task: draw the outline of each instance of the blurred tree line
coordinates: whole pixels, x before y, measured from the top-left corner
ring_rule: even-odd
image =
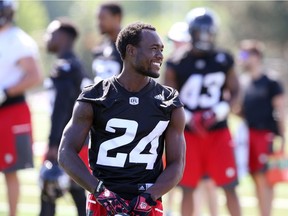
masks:
[[[286,76],[288,54],[287,47],[288,30],[287,26],[288,14],[288,2],[282,1],[139,1],[123,1],[118,0],[118,2],[123,5],[124,13],[123,25],[136,21],[141,21],[148,22],[154,25],[162,36],[167,47],[165,53],[169,53],[169,42],[166,37],[166,34],[173,23],[179,21],[185,21],[185,16],[193,7],[202,6],[206,6],[212,9],[219,15],[220,21],[220,28],[218,36],[218,44],[222,47],[228,49],[236,55],[238,42],[243,39],[252,38],[262,40],[266,45],[266,55],[269,66],[273,67],[280,72],[281,76]],[[91,68],[92,56],[90,50],[101,41],[102,37],[97,30],[95,13],[100,3],[108,1],[84,0],[67,0],[63,1],[41,0],[26,0],[20,1],[16,19],[17,24],[33,36],[39,45],[41,53],[42,61],[45,73],[48,74],[51,64],[52,57],[46,53],[43,37],[45,29],[50,21],[55,18],[61,16],[66,16],[76,23],[79,29],[81,35],[77,42],[76,50],[80,58],[84,63],[87,73],[91,75]]]

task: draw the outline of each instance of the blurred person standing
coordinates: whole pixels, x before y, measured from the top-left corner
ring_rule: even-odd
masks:
[[[98,28],[100,32],[104,37],[102,43],[95,47],[93,51],[93,57],[94,59],[92,65],[92,69],[95,77],[94,79],[96,83],[101,80],[112,76],[117,75],[121,72],[123,64],[122,60],[116,48],[115,44],[117,36],[121,29],[121,25],[123,13],[121,5],[116,3],[110,3],[108,2],[101,5],[100,6],[96,14],[97,30]]]
[[[217,30],[217,18],[213,11],[206,8],[194,8],[187,15],[187,19],[189,27],[189,32],[191,36],[191,47],[178,55],[171,58],[166,63],[165,80],[165,84],[178,89],[180,93],[180,98],[184,105],[186,117],[186,128],[185,132],[186,146],[186,163],[183,177],[179,185],[181,186],[183,194],[181,208],[181,212],[182,216],[190,216],[194,213],[195,207],[193,207],[193,195],[199,183],[202,179],[207,177],[213,180],[216,185],[223,188],[226,196],[228,210],[232,216],[241,216],[241,211],[238,196],[236,192],[236,187],[238,183],[237,172],[231,135],[227,125],[227,120],[230,109],[237,100],[238,103],[239,84],[234,68],[234,61],[232,56],[225,51],[215,47],[215,43]]]
[[[64,188],[70,192],[77,208],[78,216],[84,216],[86,211],[86,199],[85,190],[73,181],[71,179],[70,185],[58,185],[58,180],[60,181],[65,175],[58,166],[57,159],[60,142],[64,128],[72,116],[73,107],[76,100],[81,91],[81,86],[82,80],[86,77],[80,61],[74,51],[74,45],[79,33],[77,27],[67,18],[63,17],[54,20],[49,24],[45,35],[47,51],[57,56],[54,66],[50,73],[50,78],[51,88],[55,95],[51,98],[53,106],[51,117],[51,125],[47,152],[44,159],[44,163],[40,171],[40,180],[42,180],[41,201],[41,205],[40,216],[55,216],[56,199],[65,193]],[[88,156],[87,154],[83,159],[88,161]],[[51,182],[53,178],[56,182]]]
[[[203,206],[203,202],[207,201],[209,210],[211,216],[218,216],[218,202],[217,187],[214,182],[209,178],[203,178],[199,184],[198,184],[193,196],[194,207],[193,212],[193,216],[201,216],[201,207]],[[168,38],[173,44],[173,48],[171,53],[171,57],[180,55],[180,52],[184,52],[190,48],[191,42],[191,36],[188,30],[189,26],[188,26],[187,22],[177,22],[172,25],[168,33]],[[173,205],[172,206],[173,200],[173,191],[168,193],[167,214],[168,216],[171,215]]]
[[[273,141],[275,136],[279,136],[281,139],[280,153],[284,153],[285,135],[285,96],[283,87],[279,80],[276,79],[269,75],[269,69],[265,67],[263,62],[264,54],[264,45],[261,41],[253,40],[244,40],[240,42],[239,53],[239,65],[243,72],[244,77],[243,82],[244,95],[243,102],[242,111],[241,113],[248,126],[249,130],[249,171],[255,184],[256,194],[258,201],[260,213],[261,216],[270,216],[272,211],[273,191],[273,186],[269,184],[266,178],[268,156],[273,153]]]
[[[31,88],[41,84],[42,78],[39,63],[39,56],[37,44],[30,36],[17,26],[13,22],[14,13],[16,12],[17,2],[10,0],[0,0],[0,138],[0,171],[4,173],[7,187],[7,198],[9,205],[9,216],[15,216],[17,212],[17,208],[20,194],[20,183],[16,172],[19,170],[33,167],[32,137],[31,114],[27,103],[25,99],[25,93]]]
[[[60,144],[58,161],[71,177],[90,193],[88,196],[87,215],[92,216],[108,215],[112,216],[118,214],[136,216],[163,216],[163,210],[161,197],[173,188],[181,179],[184,167],[185,147],[184,132],[185,120],[184,111],[176,90],[158,83],[154,79],[160,76],[159,72],[163,59],[163,50],[164,46],[155,28],[149,24],[137,22],[129,25],[121,30],[118,36],[116,44],[124,64],[122,72],[118,75],[103,80],[98,83],[85,88],[80,95],[74,108],[73,116],[66,127]],[[76,153],[79,152],[88,133],[90,133],[91,141],[89,148],[89,162],[93,172],[89,172]],[[164,170],[162,159],[165,147],[166,165]]]

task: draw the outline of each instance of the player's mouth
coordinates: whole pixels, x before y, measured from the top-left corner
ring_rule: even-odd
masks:
[[[152,64],[153,67],[156,68],[158,69],[156,70],[160,70],[162,64],[160,63],[162,62],[157,62],[153,61]]]

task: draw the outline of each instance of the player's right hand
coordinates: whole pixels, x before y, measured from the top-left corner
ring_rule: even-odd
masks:
[[[104,185],[102,181],[99,181],[94,193],[95,198],[98,203],[100,204],[106,209],[107,213],[108,216],[114,216],[114,215],[123,213],[127,214],[130,210],[128,203],[118,195],[115,193],[107,189]]]

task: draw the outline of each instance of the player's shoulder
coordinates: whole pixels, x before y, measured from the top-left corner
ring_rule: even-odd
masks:
[[[154,99],[161,101],[161,105],[159,106],[171,108],[176,107],[181,107],[182,105],[182,104],[179,97],[179,92],[175,89],[169,86],[168,86],[155,82]]]
[[[13,28],[12,26],[11,32],[11,36],[17,38],[19,42],[20,43],[27,46],[35,46],[35,47],[37,46],[35,41],[30,35],[20,28],[15,26]]]
[[[218,48],[214,50],[211,54],[211,55],[216,63],[220,64],[224,66],[229,66],[233,64],[234,64],[234,59],[233,54],[229,51],[225,49]]]

